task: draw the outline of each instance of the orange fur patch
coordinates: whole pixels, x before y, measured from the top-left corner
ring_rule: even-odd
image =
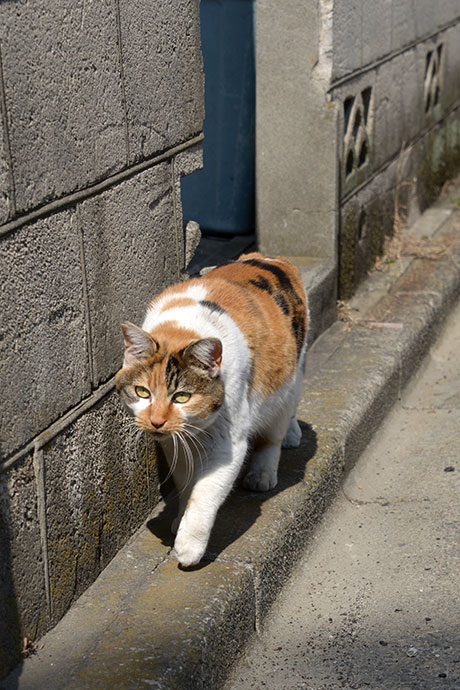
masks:
[[[150,333],[160,345],[160,352],[176,353],[188,346],[192,342],[199,340],[201,337],[196,331],[182,326],[176,321],[165,321],[154,328]],[[192,299],[191,304],[197,304]]]
[[[282,257],[269,261],[261,253],[255,252],[250,254],[240,256],[238,261],[215,269],[201,278],[207,289],[209,299],[221,306],[232,318],[245,336],[253,357],[253,366],[251,386],[265,397],[274,392],[289,378],[295,374],[299,351],[304,339],[307,326],[306,297],[298,268]],[[295,324],[300,332],[296,332]]]
[[[161,309],[161,313],[172,308],[181,307],[192,306],[196,304],[196,302],[194,299],[185,297],[175,297],[166,302]]]

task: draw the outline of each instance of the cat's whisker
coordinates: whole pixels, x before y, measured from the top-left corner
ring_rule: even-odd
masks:
[[[178,438],[180,439],[184,453],[184,457],[186,468],[186,476],[184,484],[180,491],[185,490],[193,477],[193,454],[183,432],[177,432]]]
[[[186,457],[186,467],[187,471],[185,484],[184,488],[188,487],[188,486],[192,479],[194,466],[193,459],[193,454],[191,450],[187,439],[184,433],[182,433],[182,437],[183,445]]]
[[[173,443],[173,456],[170,462],[169,466],[169,470],[165,479],[160,482],[160,485],[165,484],[173,474],[177,464],[178,450],[178,443],[175,432],[171,436]]]
[[[202,474],[203,468],[203,459],[202,452],[206,453],[206,449],[204,445],[189,431],[184,430],[184,434],[187,434],[187,438],[192,442],[193,442],[200,465],[200,471]]]
[[[187,428],[193,429],[198,431],[204,435],[210,438],[212,438],[212,434],[206,429],[190,423],[191,422],[185,422],[184,425]]]
[[[195,433],[189,429],[189,425],[185,423],[184,428],[184,433],[186,433],[189,438],[194,441],[194,443],[195,447],[199,448],[205,453],[206,453],[208,449],[206,443],[206,442],[199,438],[198,434]]]

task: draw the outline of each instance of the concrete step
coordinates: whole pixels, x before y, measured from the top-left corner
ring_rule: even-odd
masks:
[[[278,488],[263,495],[236,488],[220,512],[204,562],[194,570],[182,571],[174,558],[169,527],[173,509],[172,503],[163,503],[60,622],[38,645],[37,653],[28,658],[1,685],[5,690],[94,689],[185,688],[217,688],[222,684],[230,668],[262,621],[343,479],[419,365],[460,293],[460,209],[446,201],[432,208],[428,231],[446,251],[436,260],[413,258],[394,264],[387,273],[373,273],[350,307],[349,322],[336,322],[317,339],[309,352],[304,392],[298,414],[304,435],[300,448],[283,452]]]

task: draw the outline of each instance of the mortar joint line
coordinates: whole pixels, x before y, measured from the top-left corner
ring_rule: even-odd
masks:
[[[50,581],[49,570],[49,561],[47,532],[46,499],[45,464],[42,449],[35,445],[33,459],[33,465],[37,490],[37,508],[39,525],[41,549],[43,561],[43,573],[48,614],[50,621],[52,617],[52,605]]]
[[[6,471],[22,459],[29,453],[42,448],[83,414],[90,409],[111,392],[115,387],[115,377],[112,377],[110,380],[103,384],[80,403],[42,431],[22,448],[5,460],[0,465],[0,474]]]
[[[41,218],[83,201],[111,188],[163,162],[168,161],[177,154],[202,142],[204,138],[203,132],[163,152],[138,163],[87,187],[45,204],[0,226],[0,237],[8,234],[21,227]]]
[[[179,233],[182,231],[182,218],[179,223],[176,194],[180,192],[180,187],[179,192],[176,188],[175,159],[171,158],[170,168],[171,166],[171,187],[173,203],[173,210],[175,229],[176,252],[177,262],[177,280],[180,280],[181,270],[181,264],[185,263],[185,260],[181,262],[180,241]],[[180,181],[178,183],[180,186]]]
[[[88,287],[85,254],[83,229],[79,203],[76,206],[77,230],[79,239],[81,271],[82,277],[83,302],[85,313],[85,320],[87,340],[87,350],[89,377],[93,391],[96,387],[94,375],[93,348],[93,344],[91,324],[91,318],[88,291]]]
[[[119,0],[114,0],[115,4],[115,10],[117,29],[117,35],[118,51],[120,75],[122,95],[122,102],[124,114],[124,131],[126,151],[126,164],[129,165],[130,157],[130,149],[128,125],[128,110],[126,92],[126,84],[124,68],[122,39],[121,18]]]
[[[397,49],[378,59],[362,67],[356,69],[348,74],[333,81],[326,93],[330,93],[335,89],[360,76],[368,72],[373,70],[421,44],[434,38],[451,28],[460,22],[460,16],[457,17],[444,25],[433,32],[413,41],[405,46]]]
[[[8,175],[10,186],[10,213],[14,216],[16,212],[16,195],[14,178],[12,157],[11,152],[6,99],[2,52],[2,47],[0,41],[0,102],[2,114],[3,126],[3,136],[5,149],[5,153],[8,169]]]

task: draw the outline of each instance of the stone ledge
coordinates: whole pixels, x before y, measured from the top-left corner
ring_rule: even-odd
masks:
[[[424,357],[444,319],[460,294],[460,211],[456,210],[435,238],[446,246],[446,256],[436,262],[415,258],[376,304],[362,311],[353,324],[336,323],[318,338],[309,353],[304,393],[298,414],[304,433],[300,449],[283,452],[279,487],[263,496],[236,488],[219,514],[204,564],[192,571],[180,571],[171,551],[172,540],[168,532],[170,506],[161,506],[54,629],[38,644],[38,651],[2,683],[4,690],[40,690],[51,687],[78,690],[105,688],[218,688],[276,595],[311,535],[314,526],[337,491],[345,471],[370,439],[387,412]]]

